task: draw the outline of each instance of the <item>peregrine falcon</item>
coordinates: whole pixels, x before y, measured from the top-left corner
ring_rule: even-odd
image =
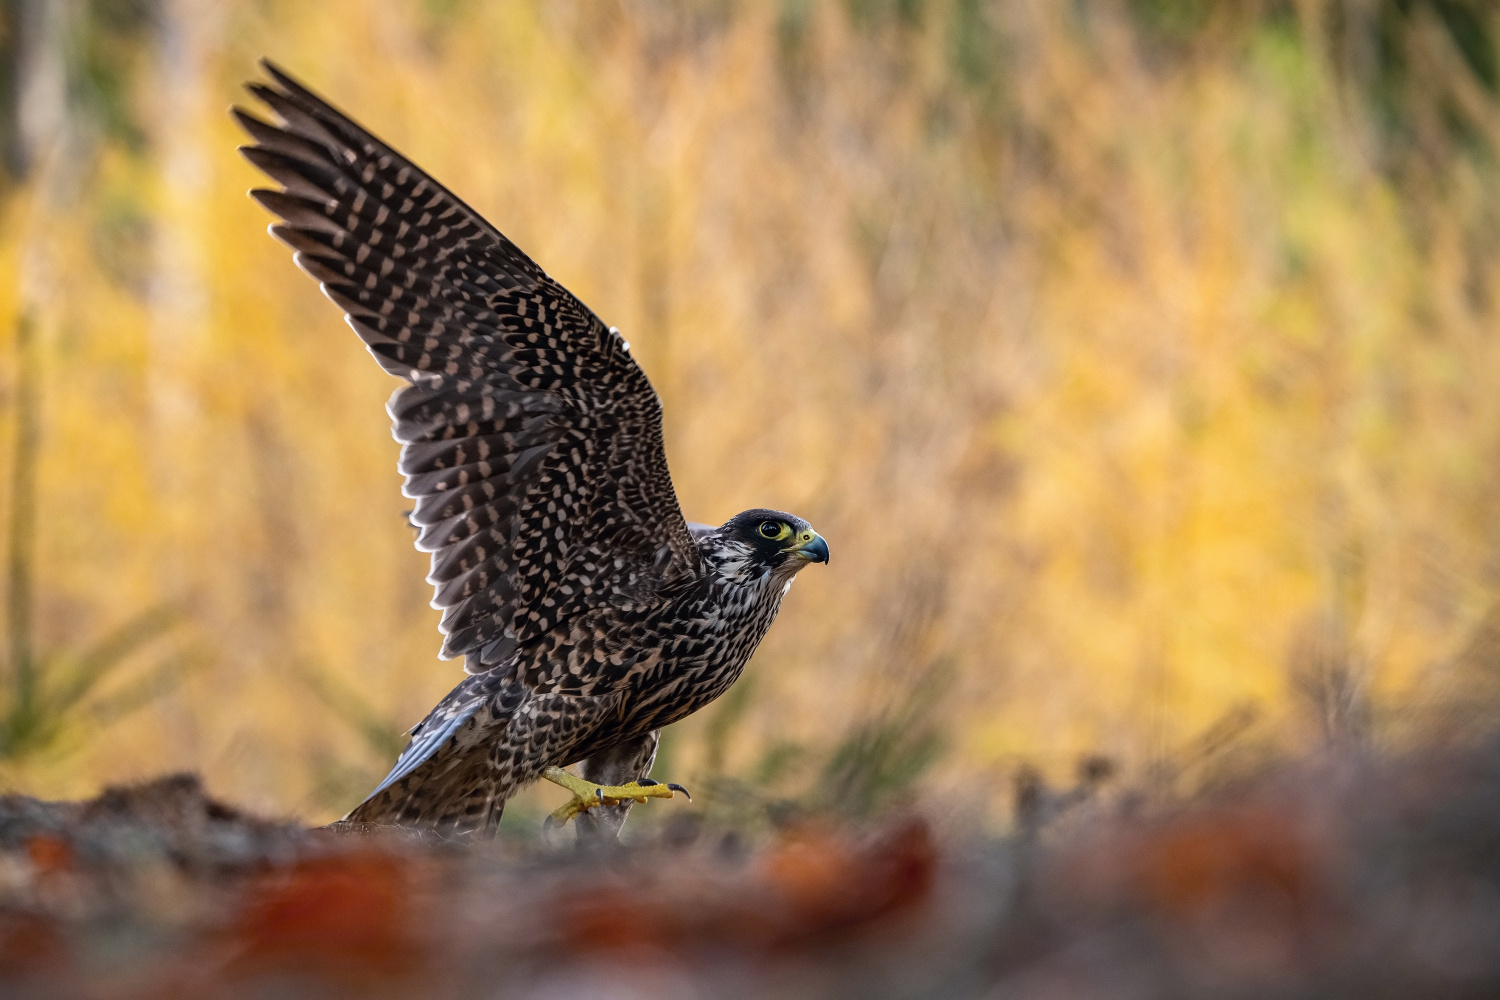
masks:
[[[412,825],[452,837],[493,832],[507,800],[523,785],[543,777],[571,791],[572,799],[549,818],[607,837],[617,833],[631,803],[686,790],[649,780],[661,729],[709,704],[733,685],[774,619],[797,571],[829,560],[828,544],[803,518],[768,509],[747,510],[718,527],[690,524],[681,514],[664,453],[660,400],[622,337],[471,208],[398,153],[275,66],[264,62],[272,82],[248,87],[279,119],[274,125],[236,108],[232,113],[254,141],[241,152],[281,188],[252,190],[251,196],[281,220],[269,232],[292,248],[296,265],[316,280],[385,371],[407,382],[388,401],[419,550],[430,552],[434,607],[441,610],[442,659],[463,657],[467,677],[425,717],[384,781],[340,823]]]

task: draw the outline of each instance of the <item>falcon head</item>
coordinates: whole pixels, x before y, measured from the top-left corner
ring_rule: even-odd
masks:
[[[788,579],[809,563],[825,563],[829,561],[829,548],[825,540],[804,520],[793,515],[769,509],[753,509],[737,515],[712,532],[713,548],[718,550],[721,573],[730,576],[760,577],[767,574]]]

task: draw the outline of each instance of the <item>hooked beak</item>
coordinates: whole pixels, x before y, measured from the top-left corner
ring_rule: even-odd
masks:
[[[814,532],[811,540],[804,543],[792,551],[808,562],[823,563],[829,563],[829,547],[823,537]]]

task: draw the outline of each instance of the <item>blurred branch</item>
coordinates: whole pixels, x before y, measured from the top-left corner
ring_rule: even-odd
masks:
[[[15,430],[11,476],[11,508],[7,539],[7,641],[12,687],[11,726],[14,731],[26,731],[36,712],[36,670],[32,638],[33,568],[35,545],[35,463],[39,445],[38,408],[38,388],[39,365],[34,334],[34,316],[23,310],[16,327],[16,353]]]
[[[143,612],[112,631],[83,652],[76,660],[72,675],[48,701],[54,711],[65,712],[87,695],[97,682],[115,666],[137,650],[168,631],[182,620],[180,609],[171,604],[162,604]]]
[[[729,770],[727,746],[754,702],[755,688],[743,679],[724,695],[704,731],[706,775],[699,779],[706,792],[705,801],[718,821],[737,827],[792,814],[826,811],[848,816],[870,815],[910,790],[940,757],[947,744],[940,731],[939,709],[952,667],[945,662],[913,677],[893,704],[857,719],[848,729],[830,741],[814,748],[792,740],[773,741],[744,772]]]
[[[1150,782],[1159,789],[1169,789],[1190,772],[1200,772],[1209,768],[1236,747],[1242,745],[1246,737],[1262,719],[1264,713],[1254,702],[1244,702],[1230,708],[1198,735],[1150,767],[1148,775]]]
[[[357,733],[372,751],[383,758],[393,760],[406,745],[401,727],[377,712],[364,696],[351,685],[345,683],[330,672],[310,662],[305,661],[294,665],[294,671],[320,701]]]
[[[834,748],[824,768],[817,790],[829,807],[856,814],[867,814],[894,796],[906,794],[940,756],[946,745],[940,731],[936,710],[947,688],[951,670],[942,662],[914,677],[905,697],[878,714],[855,725]]]
[[[39,161],[44,159],[61,131],[65,100],[65,81],[57,35],[62,13],[56,0],[14,0],[4,5],[4,45],[5,78],[4,149],[7,169],[13,179],[25,182]]]
[[[89,717],[100,725],[107,725],[139,710],[159,699],[180,685],[186,678],[211,662],[208,656],[189,651],[168,656],[144,676],[108,697],[98,699],[86,710]]]
[[[752,702],[756,687],[753,677],[742,677],[720,699],[704,730],[705,750],[705,768],[709,775],[718,776],[724,773],[729,741],[743,720]]]
[[[6,172],[13,178],[21,177],[24,167],[21,158],[22,153],[17,136],[19,69],[21,54],[22,3],[12,2],[0,6],[0,159],[4,164]]]

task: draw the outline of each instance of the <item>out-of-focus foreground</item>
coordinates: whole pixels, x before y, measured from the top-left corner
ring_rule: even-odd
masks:
[[[1461,736],[1496,707],[1500,560],[1500,131],[1494,13],[1478,0],[1346,0],[1221,4],[1200,0],[500,3],[19,0],[5,6],[3,128],[8,163],[0,228],[0,397],[7,602],[0,755],[6,785],[55,798],[170,768],[200,769],[216,792],[268,814],[330,819],[383,774],[408,727],[460,676],[434,659],[438,639],[380,405],[393,387],[270,237],[226,110],[263,53],[299,74],[457,191],[628,337],[664,398],[672,469],[688,517],[713,522],[756,504],[798,511],[831,540],[830,571],[804,575],[747,676],[722,702],[669,732],[657,773],[688,783],[724,811],[788,800],[856,815],[914,793],[982,820],[1004,819],[1003,783],[1023,763],[1055,778],[1088,754],[1159,783],[1201,783],[1177,762],[1251,760],[1321,740],[1402,745],[1433,723]],[[511,810],[527,830],[556,797],[538,791]]]
[[[56,806],[14,796],[0,799],[0,987],[9,995],[43,998],[307,997],[690,998],[1134,998],[1287,997],[1329,998],[1494,997],[1500,988],[1500,745],[1376,762],[1353,753],[1330,755],[1188,803],[1107,803],[1083,787],[1061,794],[1023,785],[1017,831],[1005,838],[941,838],[918,821],[891,821],[865,832],[799,823],[749,845],[731,831],[684,824],[632,849],[599,855],[515,851],[500,843],[459,849],[318,833],[247,817],[204,796],[191,777],[109,791],[93,802]]]

